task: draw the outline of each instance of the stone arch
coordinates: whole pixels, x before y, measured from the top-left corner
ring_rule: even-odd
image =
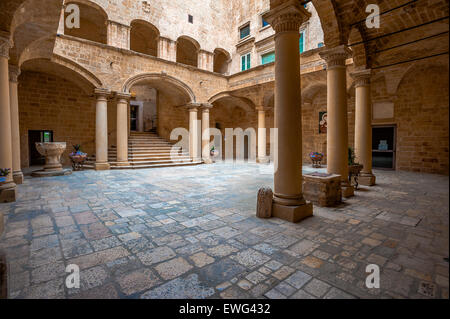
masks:
[[[50,59],[43,57],[36,56],[23,61],[20,67],[24,70],[45,73],[63,78],[78,85],[87,95],[93,94],[94,89],[102,86],[102,82],[94,75],[83,67],[72,61],[57,55],[55,55]]]
[[[324,42],[327,47],[331,48],[339,45],[344,43],[342,40],[342,34],[341,29],[336,11],[335,5],[334,1],[312,0],[312,3],[316,10],[320,19],[324,35]]]
[[[156,26],[144,20],[136,19],[130,22],[130,49],[133,51],[157,57],[158,45],[158,41],[160,33]]]
[[[320,91],[325,90],[326,93],[327,86],[326,83],[314,83],[316,84],[312,84],[302,90],[302,102],[305,103],[311,103],[314,98]]]
[[[91,1],[85,0],[70,0],[64,5],[74,4],[78,5],[80,9],[80,28],[69,29],[65,27],[64,30],[64,34],[104,44],[107,44],[107,24],[109,20],[108,15],[104,9],[99,5]],[[65,19],[69,14],[65,12]]]
[[[250,99],[243,97],[236,96],[232,94],[229,92],[222,92],[218,94],[217,94],[209,99],[208,102],[214,106],[217,105],[217,102],[221,103],[232,102],[238,106],[246,111],[250,112],[255,110],[255,105]]]
[[[195,95],[192,89],[186,84],[180,80],[174,77],[161,73],[146,73],[142,74],[136,75],[127,80],[122,87],[122,92],[129,93],[132,86],[137,84],[141,82],[150,82],[157,87],[167,84],[172,86],[185,96],[187,100],[186,104],[189,103],[195,103],[196,99]],[[158,82],[162,82],[159,85]]]
[[[190,37],[186,36],[180,36],[177,40],[176,61],[183,64],[198,67],[198,55],[200,48],[200,44],[194,39]]]
[[[214,51],[214,72],[222,74],[228,74],[229,70],[229,65],[231,60],[231,56],[228,51],[225,50],[221,48],[216,48]]]
[[[366,37],[364,32],[359,25],[353,27],[350,31],[348,39],[348,44],[351,48],[352,52],[353,63],[356,68],[361,67],[366,67],[366,66],[370,68],[371,63],[370,58],[367,54],[367,47],[364,41]]]

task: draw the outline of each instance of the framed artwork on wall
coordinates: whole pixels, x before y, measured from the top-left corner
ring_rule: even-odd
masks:
[[[319,134],[326,134],[327,132],[327,112],[323,111],[324,112],[319,112]]]

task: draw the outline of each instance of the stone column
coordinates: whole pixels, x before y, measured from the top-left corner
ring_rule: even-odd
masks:
[[[163,37],[159,37],[158,46],[158,53],[157,57],[166,60],[174,62],[176,62],[176,41],[174,41],[168,38]]]
[[[310,13],[297,0],[291,0],[275,6],[271,1],[271,10],[264,17],[275,30],[275,50],[276,54],[275,71],[275,127],[278,131],[276,139],[277,147],[275,157],[273,216],[293,222],[297,222],[313,214],[312,204],[305,201],[302,190],[302,140],[300,74],[299,33],[300,25],[310,17]]]
[[[267,150],[267,134],[266,125],[265,112],[264,108],[259,108],[258,111],[258,153],[257,162],[260,163],[268,163],[269,159],[266,154]]]
[[[106,89],[100,88],[95,89],[96,101],[96,157],[95,170],[110,170],[110,165],[108,162],[108,131],[107,108],[107,98],[110,93],[110,91]]]
[[[16,184],[23,184],[23,174],[21,170],[20,147],[19,115],[18,96],[18,77],[20,74],[20,70],[17,66],[9,65],[9,85],[10,101],[11,123],[12,149],[12,157],[13,175],[13,179]]]
[[[131,95],[124,93],[116,93],[117,101],[117,136],[116,140],[117,148],[117,166],[129,166],[128,157],[128,103],[130,99]]]
[[[11,120],[10,98],[9,85],[9,69],[8,65],[9,55],[9,51],[11,44],[9,38],[0,35],[0,168],[4,169],[7,168],[11,171],[6,178],[6,182],[0,185],[0,203],[5,202],[13,202],[16,198],[16,185],[13,180],[12,149]]]
[[[192,103],[187,105],[189,112],[189,152],[190,156],[193,161],[200,161],[199,146],[199,138],[198,115],[198,109],[200,105],[196,103]]]
[[[321,58],[327,62],[327,167],[328,173],[340,175],[341,179],[342,196],[346,197],[350,197],[354,195],[354,188],[349,184],[348,179],[348,127],[347,104],[346,69],[346,59],[350,57],[351,52],[344,44],[320,53]]]
[[[202,158],[205,164],[211,164],[212,162],[210,155],[210,146],[209,148],[210,142],[210,117],[209,119],[210,110],[212,107],[212,105],[208,103],[206,104],[202,104]]]
[[[355,150],[356,162],[364,166],[358,179],[359,184],[369,186],[375,185],[376,178],[372,173],[372,125],[371,127],[372,111],[370,84],[371,70],[361,70],[351,74],[354,80],[355,86]]]

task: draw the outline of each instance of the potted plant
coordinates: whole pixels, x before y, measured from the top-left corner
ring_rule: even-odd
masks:
[[[11,169],[7,168],[0,168],[0,185],[6,182],[6,178],[10,173]]]
[[[350,183],[352,182],[352,176],[353,178],[357,188],[358,182],[358,177],[363,167],[364,166],[360,164],[355,162],[355,153],[353,148],[349,146],[348,151],[348,162],[349,174],[348,178]]]
[[[311,152],[309,155],[309,156],[311,159],[313,164],[311,165],[315,168],[320,168],[321,166],[321,161],[323,160],[324,154],[319,152]]]
[[[82,167],[82,163],[86,160],[87,156],[87,153],[83,153],[81,150],[81,145],[79,144],[75,144],[74,146],[73,144],[74,152],[70,153],[69,156],[72,162],[72,166],[74,170],[77,170],[81,168]]]
[[[219,151],[215,149],[215,146],[213,146],[210,151],[210,155],[213,157],[215,157],[219,155]]]

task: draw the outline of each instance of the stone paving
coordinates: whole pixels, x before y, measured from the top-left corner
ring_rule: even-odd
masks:
[[[8,262],[8,292],[10,298],[402,298],[448,298],[449,280],[448,252],[449,234],[448,177],[404,172],[376,171],[378,185],[371,188],[361,187],[354,197],[335,208],[314,208],[314,216],[298,224],[292,224],[278,219],[262,220],[255,217],[256,195],[259,188],[273,184],[270,166],[215,164],[193,167],[166,168],[134,171],[75,172],[69,176],[35,179],[28,178],[18,189],[17,203],[0,204],[0,208],[6,215],[6,231],[0,239],[0,248],[6,255]],[[367,264],[377,264],[381,269],[381,289],[365,288]],[[69,289],[65,286],[66,268],[71,263],[80,267],[81,288]]]

